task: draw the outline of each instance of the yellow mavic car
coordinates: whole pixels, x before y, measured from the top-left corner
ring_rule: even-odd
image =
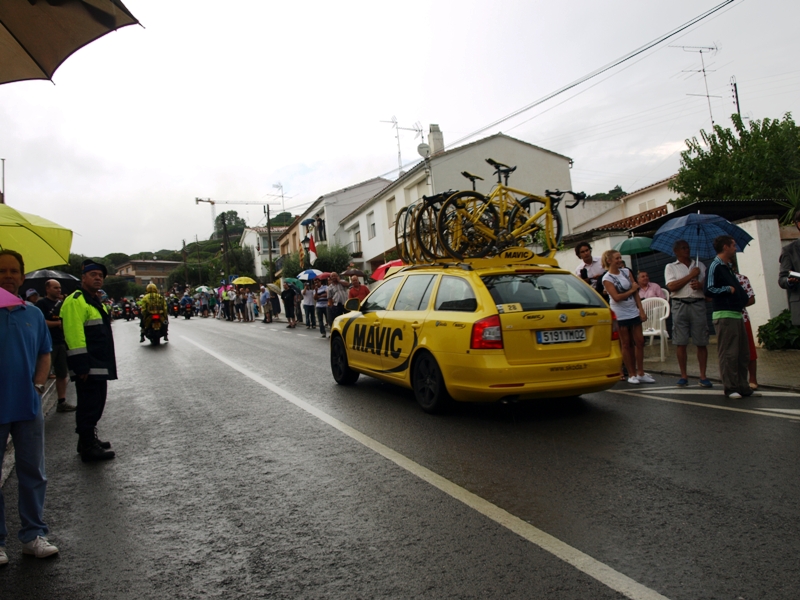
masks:
[[[361,373],[412,389],[420,406],[427,412],[440,412],[451,401],[494,402],[580,395],[610,389],[619,379],[622,359],[615,316],[600,295],[573,274],[553,266],[541,265],[530,251],[516,252],[462,264],[411,265],[388,277],[359,304],[357,300],[347,301],[347,312],[334,321],[331,333],[331,366],[334,379],[343,386],[355,383]]]

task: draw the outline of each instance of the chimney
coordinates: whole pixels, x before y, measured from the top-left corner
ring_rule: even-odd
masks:
[[[438,125],[439,124],[431,124],[429,132],[429,144],[431,148],[431,154],[432,156],[440,153],[444,151],[443,135]]]

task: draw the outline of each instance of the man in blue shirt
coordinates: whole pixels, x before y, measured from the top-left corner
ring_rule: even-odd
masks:
[[[44,424],[41,398],[50,368],[51,339],[42,312],[29,302],[0,308],[0,414],[0,448],[5,449],[9,434],[14,443],[19,491],[18,501],[21,526],[18,537],[22,545],[22,553],[42,558],[58,553],[58,548],[47,541],[48,528],[42,519],[47,481],[45,473],[44,444]],[[12,250],[0,250],[0,286],[15,297],[24,280],[24,264],[22,256]],[[6,548],[7,534],[4,499],[0,488],[0,565],[8,563]]]

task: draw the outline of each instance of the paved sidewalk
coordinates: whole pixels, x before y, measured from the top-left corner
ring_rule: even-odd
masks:
[[[759,386],[782,388],[800,393],[800,350],[771,351],[760,348],[757,351],[757,377]],[[675,348],[670,342],[664,362],[660,362],[660,351],[657,339],[651,347],[646,340],[645,355],[645,372],[680,376],[680,370],[677,363]],[[714,382],[719,381],[719,375],[717,345],[712,337],[712,342],[708,347],[708,355],[707,376]],[[699,377],[696,355],[696,347],[691,345],[687,349],[687,369],[691,379]],[[690,380],[690,385],[697,383]]]

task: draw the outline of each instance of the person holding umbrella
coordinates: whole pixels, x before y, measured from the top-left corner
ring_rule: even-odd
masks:
[[[22,256],[13,250],[0,250],[0,336],[3,342],[0,346],[0,405],[0,448],[5,450],[8,437],[12,437],[15,449],[18,486],[18,504],[21,526],[18,536],[22,546],[22,552],[41,558],[58,553],[58,548],[47,541],[48,527],[43,520],[43,511],[47,482],[45,471],[44,442],[45,431],[41,396],[44,392],[50,366],[51,342],[42,312],[23,301],[16,295],[24,280],[24,262]],[[0,565],[7,564],[6,542],[7,532],[2,500],[3,493],[0,487]]]
[[[45,296],[37,302],[37,307],[43,312],[51,336],[53,349],[51,355],[51,362],[56,375],[57,407],[57,412],[74,412],[77,407],[66,402],[66,393],[69,376],[67,362],[67,348],[63,330],[63,323],[59,315],[62,303],[61,294],[61,283],[55,279],[50,279],[45,284]]]
[[[703,284],[705,277],[705,265],[698,260],[692,260],[690,246],[686,240],[681,239],[674,242],[672,250],[677,260],[665,266],[665,281],[671,297],[673,324],[673,342],[676,347],[676,355],[681,375],[676,385],[683,387],[688,385],[687,356],[687,348],[690,338],[697,348],[697,357],[700,375],[699,386],[709,388],[713,386],[706,374],[708,352],[707,347],[709,339]]]
[[[729,399],[739,399],[753,394],[748,381],[749,346],[744,324],[742,311],[748,304],[748,296],[738,280],[732,266],[736,253],[736,243],[733,237],[725,234],[714,239],[714,246],[717,254],[708,271],[705,293],[712,299],[713,312],[712,317],[717,336],[720,376],[722,380],[725,394]]]

